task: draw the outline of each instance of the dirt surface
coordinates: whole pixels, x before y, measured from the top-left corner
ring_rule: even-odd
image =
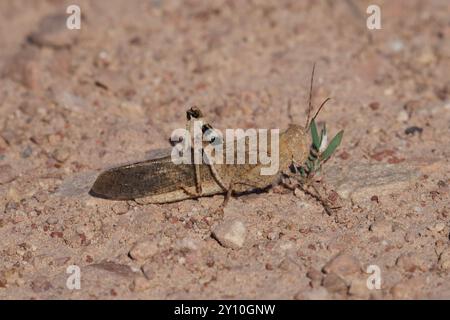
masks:
[[[449,194],[450,120],[450,5],[448,1],[370,1],[381,6],[382,30],[366,29],[367,1],[77,1],[83,15],[81,30],[65,29],[66,7],[71,2],[55,1],[0,0],[0,299],[94,299],[177,298],[212,299],[220,298],[335,299],[450,298]],[[319,117],[332,134],[344,128],[344,140],[336,156],[327,164],[322,183],[330,201],[341,205],[330,217],[311,196],[278,187],[263,193],[232,198],[222,217],[216,213],[223,195],[162,205],[147,204],[143,201],[109,201],[91,197],[87,192],[99,171],[112,165],[143,158],[149,150],[167,147],[171,131],[185,126],[185,108],[194,105],[201,107],[217,128],[287,128],[287,101],[292,100],[294,120],[304,124],[312,63],[317,62],[313,104],[317,105],[327,97],[333,98]],[[66,286],[71,264],[81,267],[81,289],[71,290]],[[380,270],[381,288],[369,290],[366,284],[370,270]]]

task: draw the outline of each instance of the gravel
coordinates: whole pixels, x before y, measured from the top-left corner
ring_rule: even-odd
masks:
[[[160,1],[158,6],[143,1],[134,7],[120,0],[100,1],[79,0],[83,19],[80,31],[65,28],[66,8],[57,0],[34,5],[19,1],[0,1],[0,9],[9,19],[0,19],[0,235],[0,299],[258,299],[337,299],[448,298],[450,293],[449,214],[450,181],[449,90],[448,78],[450,45],[446,0],[436,0],[421,6],[421,0],[382,2],[383,17],[394,17],[380,32],[374,29],[371,43],[362,38],[360,29],[349,27],[353,19],[346,0],[329,6],[312,1],[278,2],[270,7],[260,2],[238,1],[232,5],[222,0],[191,6],[184,2]],[[312,62],[317,61],[312,103],[316,107],[328,97],[333,98],[316,118],[320,126],[326,123],[330,138],[340,130],[345,131],[341,146],[315,177],[315,186],[333,208],[329,217],[318,201],[298,188],[294,191],[281,187],[231,197],[223,215],[217,214],[223,195],[157,205],[144,198],[126,202],[94,198],[88,192],[99,172],[118,164],[148,159],[157,150],[171,148],[167,140],[174,129],[186,127],[185,108],[198,105],[212,126],[220,128],[286,128],[289,122],[287,100],[291,100],[292,122],[305,125]],[[82,272],[82,290],[65,290],[68,265],[79,265]],[[364,269],[372,264],[381,267],[382,290],[367,290],[364,285],[369,276]],[[427,19],[414,19],[423,6]],[[316,21],[332,21],[334,28]]]

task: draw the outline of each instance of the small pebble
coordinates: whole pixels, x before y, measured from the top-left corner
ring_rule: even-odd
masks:
[[[24,86],[33,91],[38,91],[42,89],[40,79],[42,76],[42,72],[39,64],[35,61],[26,61],[24,65],[23,66],[23,70],[21,78],[21,81]]]
[[[32,155],[32,151],[33,151],[31,147],[32,146],[28,146],[22,151],[21,156],[23,158],[28,158]]]
[[[186,250],[195,251],[199,249],[200,244],[195,240],[191,238],[183,238],[177,242],[177,248],[180,250]]]
[[[21,201],[22,199],[22,195],[16,188],[12,187],[10,187],[7,194],[7,201],[10,201],[11,205],[13,205],[13,203],[17,203]],[[17,209],[16,207],[15,209]]]
[[[158,248],[157,244],[152,241],[146,240],[148,241],[144,241],[136,243],[132,248],[129,253],[130,257],[135,260],[144,260],[151,257],[157,253],[158,252]]]
[[[54,95],[54,99],[57,104],[63,108],[76,112],[82,112],[84,108],[86,105],[86,103],[83,98],[66,91],[61,91],[63,92],[58,92]]]
[[[370,292],[367,286],[367,280],[361,279],[356,279],[351,282],[348,293],[352,296],[354,296],[363,299],[368,299],[370,295]]]
[[[380,106],[380,103],[378,102],[372,102],[369,104],[369,108],[374,111],[378,110]]]
[[[299,300],[327,300],[331,299],[331,297],[328,291],[323,287],[318,287],[306,292],[302,291],[298,292],[294,297],[294,299]]]
[[[446,248],[440,255],[438,264],[440,269],[448,271],[450,270],[450,248]]]
[[[14,173],[13,169],[10,165],[6,164],[7,165],[1,165],[0,168],[0,184],[5,184],[10,182],[16,179],[17,175]]]
[[[53,217],[49,217],[46,222],[48,223],[46,224],[53,225],[57,224],[59,220],[57,219],[59,218]]]
[[[423,212],[423,208],[418,206],[416,206],[413,208],[416,213],[422,213]]]
[[[106,51],[103,50],[99,52],[94,61],[94,64],[95,66],[104,68],[109,66],[111,64],[112,60],[112,58],[110,54]]]
[[[17,280],[16,278],[15,284],[20,287],[21,286],[22,286],[26,283],[24,279],[20,278],[18,278]]]
[[[270,240],[277,240],[279,237],[279,232],[273,231],[271,233],[270,231],[267,235],[267,239]]]
[[[344,280],[340,278],[340,277],[333,273],[331,273],[324,278],[322,284],[327,290],[328,292],[332,293],[336,293],[345,294],[347,291],[347,286]]]
[[[42,276],[38,276],[37,278],[32,281],[31,285],[31,289],[36,293],[42,293],[49,290],[49,289],[53,288],[52,284],[50,282],[46,277]]]
[[[58,147],[60,148],[56,148],[52,154],[53,158],[57,161],[61,163],[66,161],[69,157],[70,156],[70,152],[68,148],[64,147]]]
[[[414,241],[418,237],[418,233],[413,231],[408,231],[405,235],[405,241],[410,243]]]
[[[432,226],[428,226],[427,229],[433,232],[439,233],[440,232],[444,230],[446,226],[446,224],[442,222],[440,222]]]
[[[35,29],[35,31],[28,36],[28,41],[40,47],[49,47],[54,49],[58,49],[67,48],[74,44],[78,36],[79,32],[74,32],[65,27],[66,25],[67,16],[64,14],[57,14],[53,15],[48,15],[41,19]]]
[[[427,66],[435,62],[436,58],[436,55],[430,50],[432,49],[428,49],[417,58],[417,61],[421,64]]]
[[[411,116],[412,114],[417,112],[421,107],[422,106],[420,102],[417,100],[408,100],[403,107],[406,112]]]
[[[112,210],[115,214],[120,215],[126,214],[129,210],[129,205],[125,202],[121,202],[123,201],[115,203],[112,207]]]
[[[131,286],[131,290],[135,292],[145,291],[151,287],[151,281],[150,281],[146,278],[142,276],[140,276],[135,278]]]
[[[311,268],[306,274],[306,276],[310,279],[315,281],[320,280],[322,280],[323,276],[323,274],[319,271],[317,269]]]
[[[129,117],[135,119],[140,119],[144,115],[144,111],[142,107],[139,105],[134,103],[128,102],[122,102],[119,106],[122,111]]]
[[[247,230],[243,222],[238,220],[231,221],[225,221],[218,225],[213,232],[213,237],[223,246],[229,248],[237,249],[241,248],[244,244],[246,236]]]
[[[77,226],[75,230],[75,232],[79,235],[86,235],[90,233],[91,231],[89,227],[84,225],[80,225],[82,226]]]
[[[384,93],[385,96],[392,96],[394,93],[395,92],[393,88],[391,87],[387,88],[386,88],[383,93]]]
[[[296,264],[292,261],[290,259],[286,258],[285,260],[284,258],[278,266],[278,268],[284,271],[292,271],[296,269],[298,269],[297,268]]]
[[[396,265],[404,271],[407,272],[413,272],[416,270],[426,271],[427,269],[425,265],[424,266],[424,261],[419,258],[418,256],[413,253],[407,253],[399,256],[396,261]]]
[[[409,116],[407,112],[404,110],[400,111],[397,115],[397,118],[396,118],[398,122],[407,122],[409,120]]]
[[[135,276],[135,271],[131,267],[127,265],[121,264],[111,261],[103,261],[99,263],[97,263],[92,265],[92,267],[107,271],[124,277],[130,277]]]
[[[416,299],[422,288],[421,288],[423,283],[422,283],[421,279],[417,278],[412,278],[403,282],[400,282],[393,286],[390,291],[394,299],[402,299],[400,300],[409,299]]]
[[[446,189],[448,188],[448,184],[444,181],[443,180],[439,180],[437,184],[440,189]]]
[[[392,232],[393,230],[393,226],[391,222],[385,219],[380,219],[371,224],[370,228],[368,229],[377,235],[381,236],[386,235]]]
[[[154,278],[156,274],[155,273],[154,266],[152,264],[148,263],[147,263],[143,265],[141,269],[145,277],[149,280],[153,279]]]
[[[403,41],[398,39],[391,41],[389,44],[390,49],[394,52],[399,52],[403,50],[405,46]]]
[[[34,194],[33,196],[37,201],[41,203],[45,202],[49,199],[48,192],[44,191],[41,190]]]
[[[4,138],[0,135],[0,150],[3,150],[8,148],[8,144]]]
[[[358,274],[361,272],[361,266],[359,260],[354,257],[350,255],[346,254],[340,254],[331,260],[323,267],[323,271],[328,274],[334,273],[338,276],[345,278],[346,276]]]

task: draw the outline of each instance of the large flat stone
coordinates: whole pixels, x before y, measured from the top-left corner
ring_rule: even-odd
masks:
[[[375,164],[353,163],[342,168],[335,166],[327,168],[324,175],[327,181],[343,199],[350,199],[356,202],[369,201],[373,195],[385,195],[404,190],[414,181],[419,177],[421,173],[416,167],[402,164]]]

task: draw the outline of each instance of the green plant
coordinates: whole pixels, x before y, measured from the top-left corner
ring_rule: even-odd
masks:
[[[310,126],[312,142],[308,158],[304,163],[295,169],[300,173],[302,183],[305,183],[313,178],[316,173],[320,172],[322,166],[333,154],[342,141],[343,133],[343,129],[337,134],[333,138],[329,144],[327,144],[327,135],[326,126],[324,126],[319,136],[316,124],[314,118],[311,122]]]

